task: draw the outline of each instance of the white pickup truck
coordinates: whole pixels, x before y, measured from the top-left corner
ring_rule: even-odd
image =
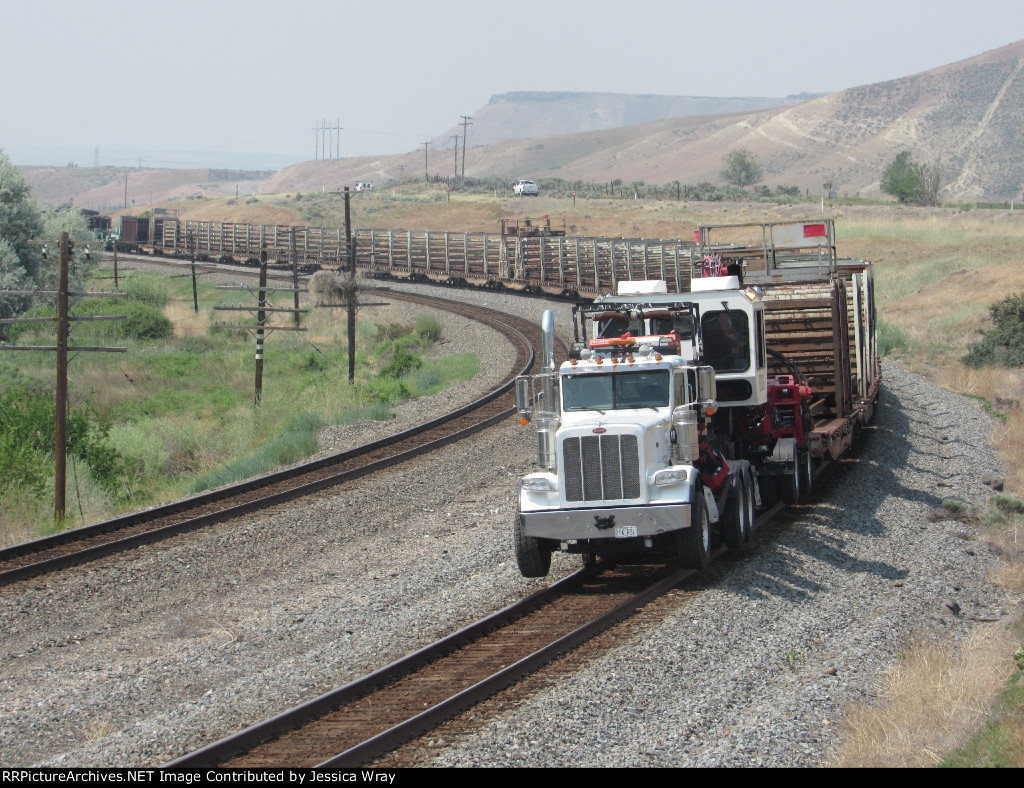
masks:
[[[519,180],[513,187],[514,194],[518,196],[539,196],[539,189],[536,183],[530,180]]]

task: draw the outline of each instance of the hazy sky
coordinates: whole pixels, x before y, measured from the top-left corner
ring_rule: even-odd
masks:
[[[209,164],[208,159],[188,152],[212,152],[224,157],[224,166],[243,166],[234,154],[275,154],[282,162],[313,159],[317,119],[341,123],[341,156],[413,151],[485,104],[493,94],[520,90],[583,91],[702,96],[774,96],[835,90],[900,77],[961,60],[1024,38],[1024,1],[1015,0],[853,0],[844,3],[798,0],[573,0],[435,0],[346,0],[117,2],[113,0],[8,0],[0,17],[0,145],[16,164],[92,164],[97,147],[100,164]]]

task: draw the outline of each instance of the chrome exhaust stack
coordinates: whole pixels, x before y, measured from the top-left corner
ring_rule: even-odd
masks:
[[[538,445],[538,464],[540,468],[553,472],[557,471],[557,452],[556,433],[560,425],[558,380],[554,352],[554,316],[552,310],[545,310],[541,320],[542,338],[541,342],[542,370],[539,376],[541,385],[541,394],[536,413],[536,425]]]

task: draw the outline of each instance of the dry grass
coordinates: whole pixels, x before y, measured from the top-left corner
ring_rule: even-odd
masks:
[[[939,385],[951,390],[983,398],[993,411],[1001,414],[1002,420],[996,427],[991,438],[991,444],[999,454],[1007,470],[1006,491],[1019,495],[1024,491],[1024,374],[1019,370],[996,367],[973,369],[955,361],[930,369],[932,379]]]
[[[1010,657],[1018,643],[1003,624],[979,630],[969,642],[959,647],[948,644],[915,643],[908,649],[905,657],[890,673],[877,704],[856,708],[849,713],[843,723],[844,743],[829,764],[836,767],[930,767],[939,764],[946,753],[965,743],[990,713],[992,702],[1015,668]]]
[[[1018,524],[1013,527],[1002,530],[989,538],[1000,552],[1002,560],[993,573],[992,580],[998,586],[1004,589],[1011,595],[1019,599],[1024,590],[1024,526]]]
[[[171,301],[163,309],[164,314],[174,323],[174,337],[201,337],[206,336],[213,319],[213,312],[207,308],[201,308],[199,312],[196,312],[192,303],[179,301]]]
[[[35,498],[29,499],[21,498],[0,508],[0,549],[6,548],[42,537],[37,524],[52,522],[53,514],[52,505],[46,504]]]

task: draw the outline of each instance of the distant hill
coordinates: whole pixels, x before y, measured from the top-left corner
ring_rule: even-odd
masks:
[[[749,112],[788,105],[814,96],[809,95],[780,98],[741,98],[638,95],[606,93],[520,91],[494,95],[486,105],[473,113],[465,136],[471,146],[488,145],[521,139],[601,130],[634,125],[665,119],[736,112]],[[432,140],[434,148],[451,150],[455,145],[454,135],[459,134],[461,147],[462,126],[454,126]]]
[[[466,175],[509,180],[555,178],[588,182],[719,183],[723,156],[739,147],[753,151],[764,167],[766,186],[794,185],[818,194],[827,181],[841,194],[877,196],[882,171],[902,149],[910,150],[917,162],[939,161],[944,173],[942,200],[1020,200],[1024,170],[1024,148],[1017,138],[1024,128],[1024,40],[974,57],[915,75],[814,97],[796,96],[780,99],[735,99],[566,93],[514,93],[498,95],[472,115],[465,161]],[[168,176],[143,178],[141,170],[129,172],[129,193],[141,202],[200,194],[334,190],[367,179],[382,186],[391,180],[410,180],[426,172],[446,176],[455,172],[450,137],[461,129],[453,127],[429,148],[398,155],[311,161],[285,168],[258,184],[240,173],[234,180],[218,181],[197,170],[186,181],[162,185]],[[97,207],[83,198],[101,198],[117,204],[123,199],[116,183],[84,188],[84,168],[22,168],[40,196],[83,194],[82,207]]]
[[[81,207],[102,210],[117,210],[127,202],[129,214],[135,205],[144,205],[170,199],[184,199],[198,195],[220,195],[249,194],[257,189],[261,181],[273,175],[273,172],[217,169],[144,169],[117,167],[71,167],[19,166],[19,170],[30,185],[37,200],[43,205],[56,205],[72,201]]]

